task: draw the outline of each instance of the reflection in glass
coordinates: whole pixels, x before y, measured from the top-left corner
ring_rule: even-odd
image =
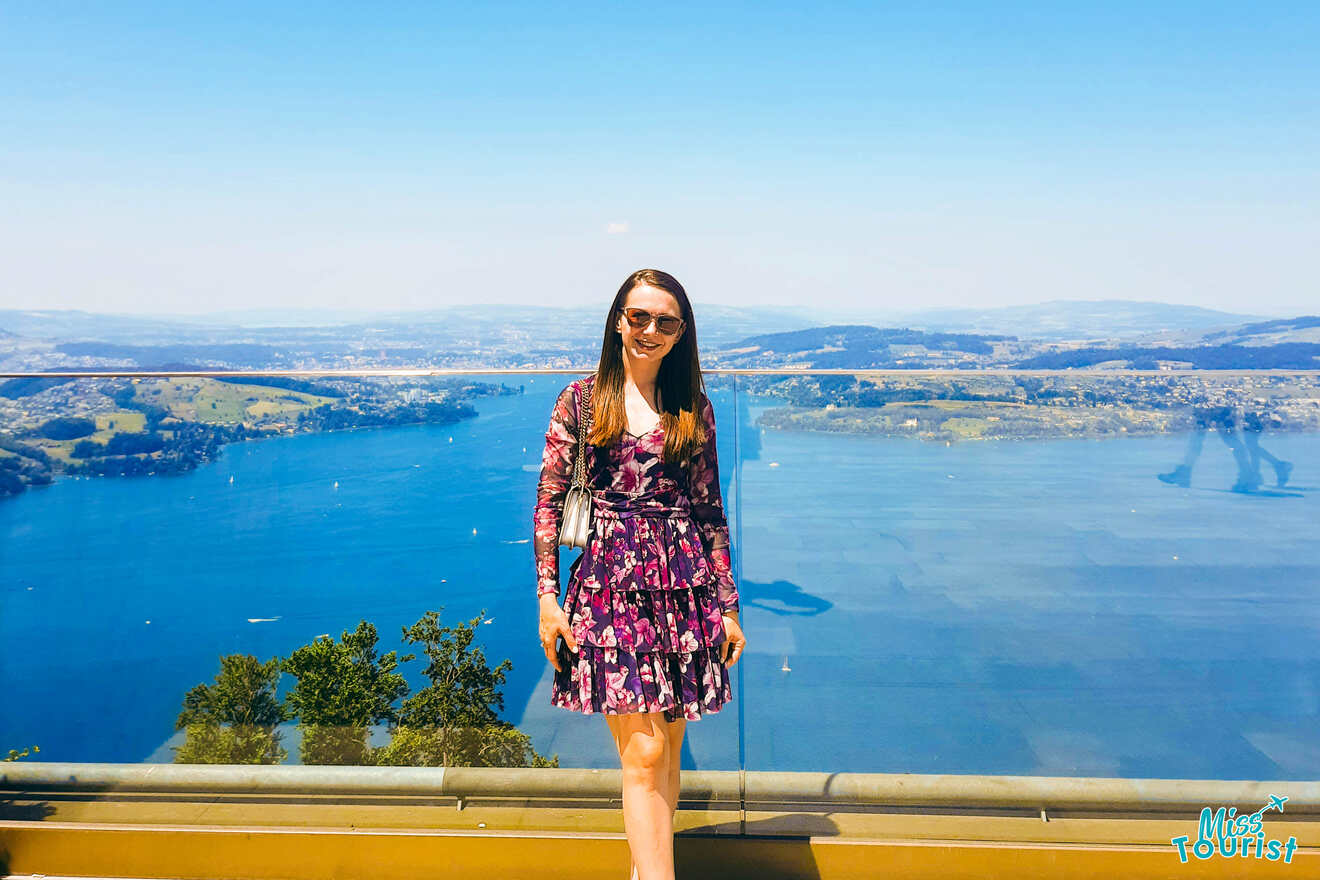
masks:
[[[1315,374],[910,372],[799,373],[711,376],[721,468],[748,651],[736,668],[735,703],[688,731],[684,768],[1077,775],[1241,779],[1315,778],[1320,762],[1313,746],[1320,690],[1309,651],[1319,619],[1310,595],[1319,580],[1315,466],[1320,440],[1320,385]],[[566,767],[617,767],[599,719],[571,717],[548,706],[549,669],[534,637],[526,518],[540,468],[546,416],[569,373],[438,377],[28,380],[0,389],[0,638],[5,639],[3,748],[40,744],[42,761],[90,761],[203,761],[554,762]],[[466,667],[487,712],[462,714],[435,685],[469,656],[404,638],[430,612],[489,661]],[[303,679],[360,682],[326,706],[289,699]],[[325,671],[283,665],[295,656],[315,658]]]
[[[751,411],[742,429],[760,435],[760,454],[740,461],[742,591],[749,642],[745,728],[748,769],[1214,778],[1310,778],[1320,767],[1312,740],[1320,690],[1309,648],[1318,619],[1308,595],[1320,580],[1317,493],[1300,484],[1317,448],[1320,411],[1316,375],[893,373],[738,376]],[[1189,489],[1174,491],[1154,479],[1223,426],[1201,412],[1233,406],[1235,434],[1222,431],[1228,456],[1203,455]],[[1275,486],[1239,487],[1259,467]]]

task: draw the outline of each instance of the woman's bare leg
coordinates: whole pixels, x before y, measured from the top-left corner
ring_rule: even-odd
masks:
[[[681,717],[676,720],[667,724],[669,744],[669,767],[667,793],[671,814],[671,825],[673,816],[676,812],[680,791],[680,779],[682,744],[687,722],[686,718]]]
[[[670,808],[671,822],[676,812],[681,786],[681,748],[687,722],[686,718],[681,717],[666,724],[669,743],[670,760],[666,780],[665,796]],[[635,858],[631,865],[629,880],[637,880],[638,871]]]
[[[663,712],[605,715],[621,758],[624,824],[629,845],[639,880],[673,880],[673,812],[667,791],[670,776],[669,733]]]

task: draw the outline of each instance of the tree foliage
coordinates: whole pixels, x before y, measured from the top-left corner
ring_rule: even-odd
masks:
[[[354,632],[344,631],[339,642],[325,635],[296,650],[281,666],[298,680],[286,698],[286,709],[300,719],[299,727],[303,734],[300,755],[303,764],[369,764],[367,736],[369,725],[382,722],[397,722],[399,714],[393,703],[408,692],[408,686],[402,674],[395,671],[399,662],[415,659],[411,654],[400,658],[394,650],[378,658],[376,648],[378,637],[374,626],[363,619]]]
[[[41,424],[34,432],[37,436],[60,441],[81,438],[93,434],[96,430],[96,423],[91,419],[76,417],[57,417]]]
[[[376,764],[424,766],[559,766],[556,757],[552,763],[534,751],[527,736],[497,716],[504,704],[501,688],[513,663],[507,659],[491,669],[481,648],[475,645],[475,636],[486,610],[475,617],[454,627],[440,626],[438,611],[427,611],[415,625],[403,628],[402,637],[406,643],[419,645],[428,662],[424,673],[431,683],[403,702],[399,724],[391,729],[390,744],[374,751],[373,759]]]
[[[235,654],[220,657],[221,669],[213,685],[199,684],[188,692],[174,728],[187,731],[184,746],[175,748],[175,763],[272,764],[281,763],[288,755],[280,743],[278,724],[286,719],[286,712],[277,695],[281,661],[277,657],[263,663],[250,655]]]
[[[396,705],[410,690],[397,665],[417,659],[412,653],[399,657],[394,651],[378,656],[376,628],[364,619],[353,632],[344,631],[338,642],[325,635],[298,649],[287,659],[274,658],[264,663],[249,655],[221,656],[221,671],[213,684],[199,684],[187,693],[175,728],[186,730],[185,745],[176,748],[176,763],[281,763],[288,754],[279,744],[278,724],[296,719],[303,738],[298,752],[303,764],[366,764],[420,766],[558,767],[558,757],[542,757],[531,746],[530,738],[497,716],[504,704],[501,688],[513,662],[506,659],[492,669],[476,640],[477,627],[485,616],[485,609],[478,617],[454,627],[440,626],[438,611],[428,611],[414,625],[401,629],[404,643],[421,645],[429,685]],[[374,749],[367,740],[371,725],[387,722],[390,742]],[[292,675],[296,682],[282,701],[276,693],[283,673]]]

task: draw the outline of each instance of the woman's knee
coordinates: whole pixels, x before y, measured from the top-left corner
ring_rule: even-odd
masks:
[[[653,767],[657,769],[667,768],[669,746],[667,738],[661,732],[653,734],[636,733],[627,740],[623,755],[625,762],[639,768]]]
[[[619,721],[616,741],[619,747],[622,767],[626,777],[637,779],[659,776],[668,772],[670,744],[666,729],[661,725],[648,722],[642,718],[634,719],[626,715],[627,720]]]

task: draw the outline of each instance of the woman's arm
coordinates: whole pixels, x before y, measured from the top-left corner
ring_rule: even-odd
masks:
[[[706,442],[691,462],[690,479],[691,515],[697,526],[704,547],[717,575],[717,599],[721,610],[727,613],[738,613],[740,609],[739,594],[732,574],[729,547],[729,529],[721,495],[716,445],[716,435],[713,405],[703,394],[701,402],[701,414],[706,430]]]
[[[577,397],[574,382],[562,391],[553,408],[546,436],[533,523],[538,598],[547,593],[559,594],[559,533],[562,516],[562,504],[572,481],[577,442]]]

